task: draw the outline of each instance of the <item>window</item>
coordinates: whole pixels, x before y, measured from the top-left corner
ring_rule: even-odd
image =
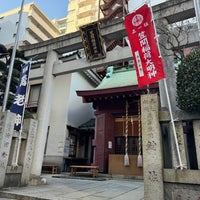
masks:
[[[38,85],[31,85],[29,95],[28,103],[27,107],[36,107],[38,106],[39,96],[40,96],[41,84],[36,84]]]
[[[138,155],[138,137],[136,136],[129,136],[128,139],[128,154],[131,155]],[[115,137],[115,154],[123,154],[124,156],[125,152],[125,137]]]
[[[138,155],[139,151],[139,139],[138,116],[128,116],[128,154],[133,155]],[[115,154],[125,154],[125,131],[126,121],[125,116],[121,116],[123,117],[115,118],[115,130],[114,128],[115,136]]]
[[[197,156],[195,144],[195,140],[193,126],[192,121],[184,121],[183,124],[183,130],[185,137],[185,142],[186,146],[185,146],[187,158],[187,164],[189,169],[196,169],[197,171],[198,167]]]
[[[67,24],[65,23],[63,23],[59,25],[59,28],[66,28],[67,26]]]

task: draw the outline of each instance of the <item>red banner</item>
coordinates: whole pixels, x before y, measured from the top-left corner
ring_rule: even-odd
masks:
[[[147,4],[145,4],[134,12],[126,16],[124,21],[126,29],[134,59],[134,63],[135,63],[138,82],[138,87],[142,87],[146,85],[150,84],[159,80],[165,78],[164,67],[161,56],[160,56],[156,40],[154,27],[152,21],[151,12]]]

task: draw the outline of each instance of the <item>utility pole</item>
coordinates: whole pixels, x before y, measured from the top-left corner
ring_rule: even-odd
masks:
[[[21,5],[20,13],[19,18],[19,22],[17,28],[16,36],[14,45],[11,57],[11,64],[10,62],[8,77],[6,85],[6,89],[4,95],[3,103],[2,108],[2,112],[5,112],[8,98],[9,95],[10,85],[11,82],[13,69],[15,57],[18,44],[20,28],[21,24],[21,20],[23,11],[24,0],[22,0]]]

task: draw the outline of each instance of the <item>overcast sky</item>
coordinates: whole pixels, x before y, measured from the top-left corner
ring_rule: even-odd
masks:
[[[68,4],[68,0],[24,0],[24,4],[31,3],[29,2],[33,2],[41,9],[44,14],[48,16],[51,20],[56,18],[57,19],[66,17],[67,13]],[[21,7],[22,0],[1,0],[0,11],[0,13],[2,13],[13,9],[19,7]]]

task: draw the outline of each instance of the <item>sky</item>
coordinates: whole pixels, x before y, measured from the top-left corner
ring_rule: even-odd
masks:
[[[48,16],[50,20],[63,18],[67,16],[68,0],[24,0],[24,4],[31,3],[29,2],[34,2],[40,9],[44,14]],[[21,7],[22,0],[1,0],[0,13],[2,13],[18,7]],[[131,11],[136,9],[142,5],[146,0],[130,0],[129,3],[129,9],[130,13]],[[158,3],[159,2],[163,2],[167,0],[151,0],[151,2],[152,6]]]
[[[67,16],[68,0],[24,0],[24,4],[31,3],[29,2],[34,2],[40,9],[45,15],[47,15],[50,20],[63,18]],[[13,9],[19,7],[21,7],[22,0],[1,0],[0,11],[0,13],[2,13]]]

